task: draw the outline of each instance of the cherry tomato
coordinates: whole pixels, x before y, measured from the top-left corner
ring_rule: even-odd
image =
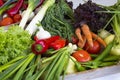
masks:
[[[91,56],[90,55],[87,51],[83,50],[79,50],[75,52],[71,55],[77,60],[77,61],[82,62],[90,61],[91,60]]]
[[[20,21],[22,17],[21,16],[20,14],[17,14],[13,16],[13,19],[15,23]]]
[[[90,47],[86,41],[86,43],[84,47],[84,49],[88,51],[90,53],[95,54],[99,53],[99,52],[101,48],[99,42],[95,40],[94,42],[93,40],[93,47]]]
[[[13,19],[10,17],[7,17],[3,18],[0,22],[0,26],[5,26],[9,25],[13,23]]]

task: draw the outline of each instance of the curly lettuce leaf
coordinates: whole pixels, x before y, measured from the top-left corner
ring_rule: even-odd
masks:
[[[9,28],[6,32],[3,28],[0,28],[0,64],[4,64],[11,60],[12,59],[18,56],[23,55],[27,55],[28,52],[27,51],[30,47],[32,42],[31,35],[26,31],[25,31],[18,26],[19,25],[15,25],[10,27]]]

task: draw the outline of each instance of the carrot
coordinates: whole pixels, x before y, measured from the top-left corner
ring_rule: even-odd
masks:
[[[83,24],[81,28],[83,32],[83,33],[85,36],[90,47],[93,47],[93,41],[91,32],[88,25],[87,24]]]
[[[80,28],[76,28],[75,33],[78,38],[82,43],[83,41]]]
[[[81,48],[83,48],[86,42],[86,38],[87,37],[83,36],[82,35],[83,41],[82,43],[79,39],[79,42],[76,44]]]
[[[92,32],[91,33],[93,38],[95,39],[101,44],[105,47],[106,47],[106,44],[103,39],[96,34]]]

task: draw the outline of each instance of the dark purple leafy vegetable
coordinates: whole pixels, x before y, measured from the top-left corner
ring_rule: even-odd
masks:
[[[79,5],[74,11],[75,24],[73,25],[76,27],[80,27],[80,23],[83,22],[84,22],[89,25],[90,29],[94,32],[96,32],[100,29],[104,27],[107,23],[110,17],[110,14],[99,12],[96,11],[104,11],[106,10],[102,8],[98,6],[98,5],[94,3],[90,0],[89,1],[83,4],[79,4]],[[110,32],[111,27],[109,27],[111,26],[107,27],[107,31],[108,29]]]

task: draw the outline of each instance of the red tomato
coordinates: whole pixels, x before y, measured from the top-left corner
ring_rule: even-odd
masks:
[[[21,16],[20,14],[17,14],[13,16],[13,19],[15,23],[20,21],[22,17]]]
[[[3,21],[0,21],[0,26],[5,26],[9,25],[13,23],[13,19],[10,17],[6,17],[1,20]]]
[[[91,60],[91,56],[90,55],[87,51],[83,50],[79,50],[75,52],[71,55],[77,60],[77,61],[82,62],[90,61]]]
[[[95,40],[94,42],[93,40],[93,47],[90,47],[87,42],[85,45],[84,48],[86,50],[90,53],[96,54],[99,53],[99,52],[101,48],[99,42]]]

